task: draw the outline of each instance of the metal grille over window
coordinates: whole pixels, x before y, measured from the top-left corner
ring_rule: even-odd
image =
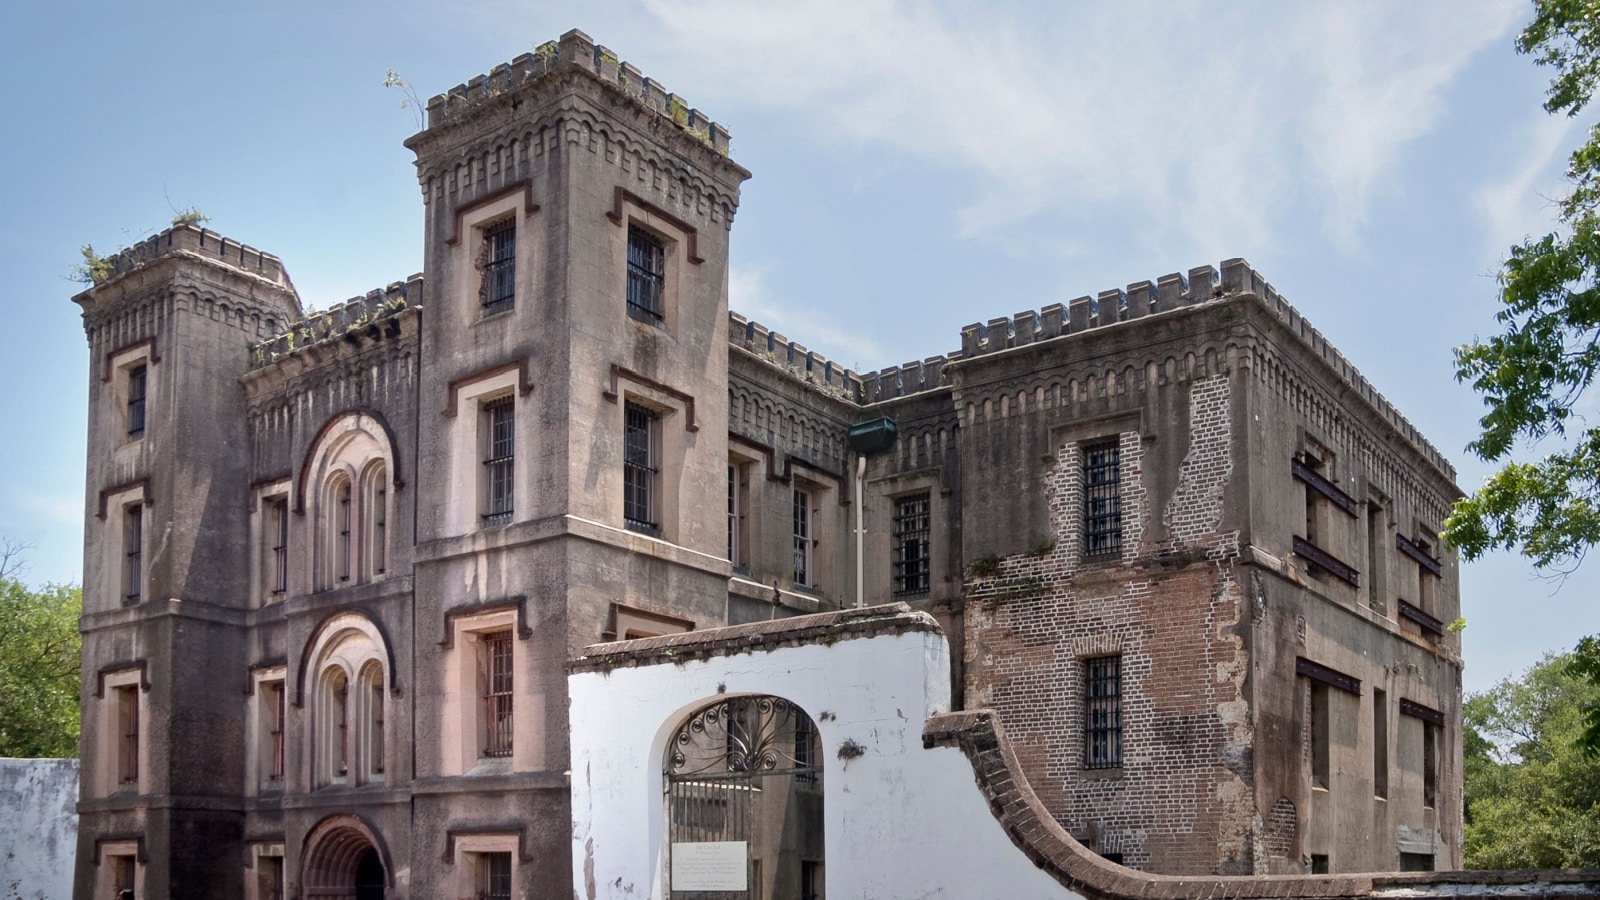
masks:
[[[1111,656],[1084,660],[1085,759],[1084,766],[1088,769],[1116,768],[1122,766],[1121,656]]]
[[[338,571],[337,576],[340,582],[350,581],[352,548],[351,537],[351,516],[352,512],[351,489],[349,482],[344,482],[337,489],[338,538],[336,551]]]
[[[128,506],[125,513],[124,530],[125,563],[124,574],[124,605],[133,605],[141,602],[143,573],[142,562],[142,517],[143,507],[141,503]]]
[[[482,281],[480,293],[484,314],[491,314],[512,308],[514,303],[515,283],[515,219],[508,219],[483,229],[483,244]]]
[[[1122,532],[1120,510],[1120,479],[1119,446],[1116,438],[1083,446],[1084,551],[1086,558],[1117,556],[1121,551]]]
[[[286,499],[272,500],[270,506],[271,526],[274,537],[271,549],[273,557],[273,571],[272,594],[282,594],[286,592],[288,573],[287,559],[288,539],[288,508]]]
[[[285,703],[285,693],[282,681],[265,686],[271,711],[270,737],[271,741],[268,778],[274,781],[281,781],[284,775]]]
[[[796,489],[793,493],[793,538],[794,560],[793,580],[796,585],[808,586],[812,585],[812,553],[810,496],[809,492]]]
[[[147,367],[139,364],[128,371],[128,400],[127,405],[128,435],[133,436],[142,435],[145,429],[145,415],[147,384]]]
[[[137,694],[138,686],[116,688],[116,696],[121,727],[121,735],[119,759],[119,781],[123,784],[137,784],[139,768],[140,714]]]
[[[506,852],[479,853],[478,880],[476,900],[509,900],[512,896],[511,854]]]
[[[930,529],[930,494],[923,493],[894,500],[894,528],[893,591],[895,596],[914,596],[928,593],[930,577],[929,542]]]
[[[641,229],[630,227],[628,235],[628,273],[627,300],[628,312],[632,316],[650,321],[659,321],[663,318],[662,301],[664,282],[664,249],[661,241]]]
[[[498,524],[510,521],[513,509],[514,423],[514,401],[510,396],[487,402],[483,406],[487,436],[487,456],[484,461],[485,471],[485,504],[483,517],[485,524]]]
[[[387,516],[387,488],[379,485],[375,491],[375,507],[373,513],[374,529],[372,553],[373,557],[373,570],[375,574],[383,574],[386,570]]]
[[[655,507],[654,484],[658,469],[654,445],[656,417],[646,409],[628,403],[625,407],[624,476],[624,520],[627,528],[640,531],[654,531],[658,526]]]
[[[484,756],[491,757],[511,756],[513,744],[513,714],[512,638],[509,630],[485,635],[483,639],[486,667],[485,720],[486,728]]]

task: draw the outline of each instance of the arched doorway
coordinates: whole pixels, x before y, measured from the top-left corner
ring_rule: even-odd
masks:
[[[388,879],[384,858],[376,835],[362,820],[351,816],[334,816],[318,824],[307,838],[302,855],[301,896],[310,900],[383,900]]]
[[[668,887],[672,900],[823,900],[823,772],[820,742],[815,724],[804,711],[783,698],[760,695],[726,698],[696,712],[678,727],[666,751],[664,769],[667,797]]]

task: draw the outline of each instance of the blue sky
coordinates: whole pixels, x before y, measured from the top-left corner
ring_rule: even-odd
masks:
[[[405,139],[419,123],[382,78],[396,68],[424,99],[577,26],[732,130],[734,158],[753,172],[733,229],[731,295],[734,308],[860,371],[956,349],[960,326],[1243,255],[1457,463],[1462,487],[1475,487],[1488,470],[1464,453],[1481,407],[1452,377],[1451,348],[1493,328],[1496,266],[1513,241],[1549,230],[1563,166],[1583,127],[1538,108],[1549,75],[1512,51],[1512,38],[1532,10],[1525,2],[984,4],[833,0],[793,5],[716,0],[556,3],[91,3],[8,4],[0,16],[0,71],[7,136],[0,144],[0,170],[9,173],[0,237],[10,338],[0,358],[0,420],[12,425],[0,448],[0,535],[32,542],[30,581],[80,579],[87,351],[66,273],[86,241],[105,251],[150,233],[191,203],[214,218],[210,227],[283,258],[306,304],[322,308],[421,269],[422,205]],[[1466,688],[1479,689],[1600,628],[1596,562],[1556,588],[1518,558],[1500,557],[1464,569]]]

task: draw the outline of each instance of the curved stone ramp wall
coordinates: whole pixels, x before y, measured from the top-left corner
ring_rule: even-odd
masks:
[[[1142,900],[1225,900],[1229,898],[1396,898],[1426,897],[1564,898],[1600,897],[1600,870],[1550,870],[1356,874],[1328,876],[1166,876],[1141,873],[1104,860],[1074,839],[1050,816],[1026,780],[994,711],[982,709],[932,715],[923,729],[923,748],[955,747],[969,759],[977,785],[986,798],[995,819],[1018,849],[1063,887],[1092,900],[1131,898]]]

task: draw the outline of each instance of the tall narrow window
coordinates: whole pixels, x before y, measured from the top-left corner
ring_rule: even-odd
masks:
[[[817,860],[802,860],[801,865],[801,893],[800,900],[820,900],[824,896],[823,889],[823,878],[824,862]]]
[[[1369,607],[1383,615],[1388,615],[1387,600],[1382,583],[1386,567],[1383,555],[1384,542],[1382,538],[1385,528],[1384,506],[1370,501],[1367,505],[1367,590]]]
[[[486,402],[482,405],[485,435],[484,482],[484,508],[483,519],[485,524],[499,524],[510,521],[513,512],[514,436],[514,399],[508,396]]]
[[[131,855],[115,855],[107,857],[112,867],[113,899],[118,900],[131,900],[135,899],[137,866],[136,857]]]
[[[512,755],[513,743],[513,671],[512,636],[510,630],[485,634],[482,639],[484,659],[484,692],[485,726],[483,755],[489,757],[506,757]]]
[[[814,547],[811,514],[811,493],[807,490],[793,489],[792,521],[793,553],[793,581],[796,586],[815,586],[813,567],[813,551]]]
[[[118,781],[124,785],[137,785],[139,781],[140,713],[138,701],[138,684],[115,688],[115,696],[119,737],[118,744]]]
[[[1437,807],[1438,790],[1440,727],[1430,722],[1423,722],[1423,805],[1430,808]]]
[[[1330,733],[1329,686],[1319,681],[1309,681],[1309,696],[1311,775],[1311,783],[1314,788],[1328,789],[1330,785]]]
[[[332,734],[335,743],[332,748],[332,771],[341,777],[347,775],[348,771],[350,741],[348,711],[348,682],[342,670],[336,670],[333,675],[333,682],[330,693],[331,703],[330,711],[333,725]]]
[[[625,420],[624,447],[624,524],[628,529],[654,532],[659,526],[657,514],[656,479],[659,469],[657,458],[657,417],[646,408],[626,403],[624,413]]]
[[[353,547],[351,537],[352,498],[350,481],[344,480],[335,488],[336,518],[335,564],[337,581],[348,582],[351,576]]]
[[[1103,558],[1117,556],[1121,551],[1122,530],[1120,510],[1120,453],[1118,439],[1112,438],[1085,445],[1083,449],[1084,553],[1087,558]]]
[[[815,769],[820,763],[820,755],[817,748],[818,736],[816,729],[808,715],[795,716],[794,755],[795,767],[800,770],[795,776],[796,781],[803,783],[815,783],[816,779]]]
[[[287,561],[289,520],[287,498],[269,500],[268,527],[272,536],[271,551],[271,593],[276,596],[282,596],[287,590],[288,568]]]
[[[387,539],[387,486],[379,485],[376,489],[373,516],[374,523],[372,551],[374,574],[382,574],[386,571],[387,559],[386,549]],[[379,476],[384,475],[380,469]]]
[[[128,370],[127,413],[128,433],[130,437],[141,436],[145,429],[146,416],[147,370],[146,365],[138,365]]]
[[[285,722],[285,694],[283,681],[264,682],[262,686],[269,715],[269,756],[267,768],[268,780],[281,782],[284,776]]]
[[[476,900],[509,900],[512,896],[512,875],[511,854],[507,852],[488,852],[477,854],[476,881]]]
[[[136,605],[142,600],[144,573],[142,561],[143,527],[143,503],[134,503],[124,508],[124,531],[123,538],[124,560],[123,583],[123,605]]]
[[[928,593],[930,585],[929,537],[930,533],[930,494],[926,492],[906,497],[898,498],[894,501],[893,532],[894,547],[893,570],[893,592],[895,596],[916,596]]]
[[[381,666],[375,662],[370,662],[362,668],[361,677],[362,690],[365,695],[364,745],[362,751],[364,762],[364,779],[379,780],[384,772],[384,756],[385,752],[384,731],[385,709],[383,690],[383,675]]]
[[[362,506],[360,513],[363,525],[360,534],[362,557],[364,561],[362,575],[373,579],[384,574],[387,567],[387,550],[388,484],[386,466],[382,461],[374,461],[366,467],[361,476]]]
[[[482,265],[482,281],[480,287],[480,299],[485,316],[512,308],[515,294],[515,249],[516,239],[515,218],[496,223],[483,230]]]
[[[663,319],[662,300],[665,277],[663,244],[659,239],[638,227],[630,226],[628,234],[628,263],[627,308],[630,316],[647,321],[658,322]]]
[[[727,552],[730,563],[735,567],[743,565],[741,535],[742,527],[744,496],[741,487],[738,466],[729,463],[727,467],[728,489],[727,512],[728,517],[727,528]]]
[[[1084,766],[1088,769],[1119,768],[1122,764],[1122,656],[1107,656],[1083,660],[1085,745]]]
[[[281,856],[264,856],[258,858],[259,879],[261,889],[259,893],[263,900],[283,900],[283,860]]]
[[[1388,709],[1386,692],[1380,689],[1374,689],[1373,698],[1373,728],[1372,732],[1373,754],[1373,774],[1374,796],[1380,798],[1388,798]]]

